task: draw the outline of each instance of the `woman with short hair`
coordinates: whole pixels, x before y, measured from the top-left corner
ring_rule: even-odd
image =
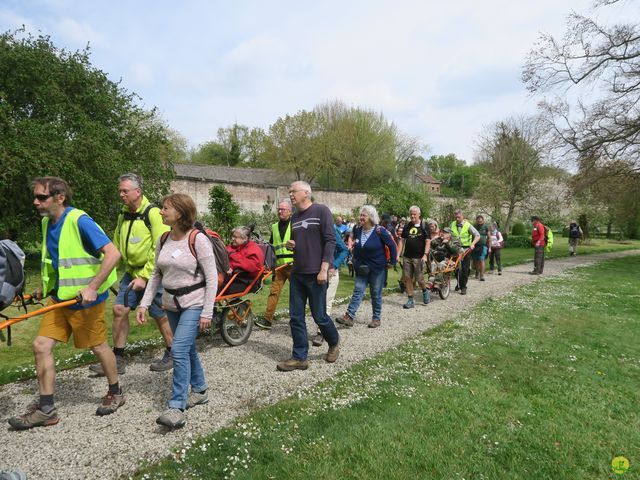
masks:
[[[226,247],[229,257],[229,269],[227,272],[227,280],[231,279],[234,274],[238,274],[231,285],[224,291],[224,295],[242,292],[255,278],[258,273],[264,266],[264,254],[262,250],[251,238],[252,229],[246,226],[239,226],[233,229],[231,244]]]
[[[170,232],[159,241],[156,251],[155,267],[136,315],[139,324],[146,323],[145,314],[151,303],[160,284],[164,287],[163,302],[174,337],[171,352],[174,362],[172,392],[167,409],[156,419],[156,423],[173,429],[181,427],[186,423],[185,409],[208,402],[207,385],[204,373],[196,348],[196,339],[198,332],[210,328],[217,286],[217,273],[212,245],[206,235],[195,234],[194,248],[196,255],[191,254],[189,239],[196,217],[196,208],[192,198],[184,194],[172,194],[163,198],[161,213],[164,223],[171,228]],[[191,396],[187,396],[190,384]]]
[[[356,278],[351,300],[344,315],[335,321],[346,326],[353,326],[356,313],[363,299],[365,288],[369,286],[373,311],[372,319],[368,326],[373,329],[381,325],[382,301],[382,293],[385,269],[390,265],[394,265],[397,258],[396,245],[387,229],[378,225],[379,217],[376,208],[370,205],[365,205],[360,209],[359,225],[354,228],[352,234],[354,243],[353,252],[353,260]]]

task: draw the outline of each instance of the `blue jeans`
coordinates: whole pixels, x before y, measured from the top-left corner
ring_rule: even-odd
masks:
[[[166,316],[165,311],[161,308],[163,288],[161,285],[157,291],[153,301],[148,310],[151,317],[157,320]],[[129,273],[125,272],[120,282],[117,296],[114,303],[118,305],[125,305],[125,293],[133,278]],[[144,290],[136,291],[129,289],[127,301],[128,307],[133,310],[138,306],[145,292]]]
[[[329,346],[335,346],[339,340],[339,335],[333,322],[326,312],[326,297],[327,283],[321,285],[317,283],[317,274],[308,274],[292,273],[290,280],[290,296],[289,300],[290,320],[290,325],[293,341],[292,358],[299,360],[306,360],[308,353],[308,337],[305,319],[305,308],[308,299],[312,316],[319,329]]]
[[[173,379],[172,394],[168,404],[170,408],[186,409],[189,384],[193,390],[200,392],[207,388],[205,376],[196,348],[196,339],[199,329],[199,320],[202,311],[201,307],[183,310],[179,312],[166,311],[171,328],[174,336],[171,348],[171,355],[173,359]]]
[[[362,301],[367,284],[369,286],[373,311],[372,320],[381,320],[382,302],[382,291],[385,278],[386,268],[378,271],[370,271],[367,276],[356,276],[354,288],[350,302],[347,308],[347,313],[353,320]]]

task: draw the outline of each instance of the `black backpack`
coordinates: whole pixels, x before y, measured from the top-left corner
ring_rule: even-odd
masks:
[[[22,296],[25,277],[24,270],[25,254],[16,243],[10,240],[0,240],[0,311],[12,304],[16,296]]]
[[[264,265],[266,270],[274,270],[276,267],[276,261],[277,261],[274,247],[267,242],[257,241],[256,243],[261,249],[264,255]]]

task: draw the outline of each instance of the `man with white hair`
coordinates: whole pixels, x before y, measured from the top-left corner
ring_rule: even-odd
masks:
[[[398,251],[398,262],[402,251],[403,261],[403,279],[408,299],[402,308],[409,309],[414,308],[414,283],[417,281],[422,291],[423,304],[426,305],[430,303],[430,293],[427,287],[423,272],[423,268],[427,261],[430,247],[431,236],[429,231],[424,227],[421,221],[421,211],[419,207],[414,205],[409,210],[410,218],[403,230],[399,240]]]
[[[326,311],[326,295],[329,266],[332,264],[336,240],[332,214],[326,205],[314,204],[311,198],[311,188],[308,183],[301,181],[292,182],[289,192],[289,197],[296,210],[291,219],[292,238],[286,244],[287,248],[293,251],[293,267],[290,279],[290,298],[289,303],[291,332],[293,341],[291,358],[277,364],[277,370],[286,372],[298,369],[305,371],[308,367],[308,334],[305,319],[305,308],[308,301],[312,316],[329,347],[324,359],[328,363],[334,363],[339,355],[339,335],[334,323]]]

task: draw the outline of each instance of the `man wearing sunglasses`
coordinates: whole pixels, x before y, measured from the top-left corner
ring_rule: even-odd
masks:
[[[32,184],[34,198],[33,203],[42,218],[42,290],[36,293],[37,298],[51,294],[50,304],[79,298],[79,304],[51,310],[43,315],[37,336],[33,343],[39,392],[39,399],[27,409],[25,414],[8,419],[13,428],[20,430],[57,424],[60,420],[54,402],[55,364],[53,349],[57,342],[67,342],[73,333],[75,348],[90,348],[101,362],[108,381],[108,390],[96,412],[100,416],[114,413],[126,401],[119,385],[115,356],[106,341],[105,304],[109,288],[117,279],[115,267],[120,258],[120,253],[101,228],[84,212],[71,206],[71,191],[66,181],[56,177],[42,177],[34,180]]]

